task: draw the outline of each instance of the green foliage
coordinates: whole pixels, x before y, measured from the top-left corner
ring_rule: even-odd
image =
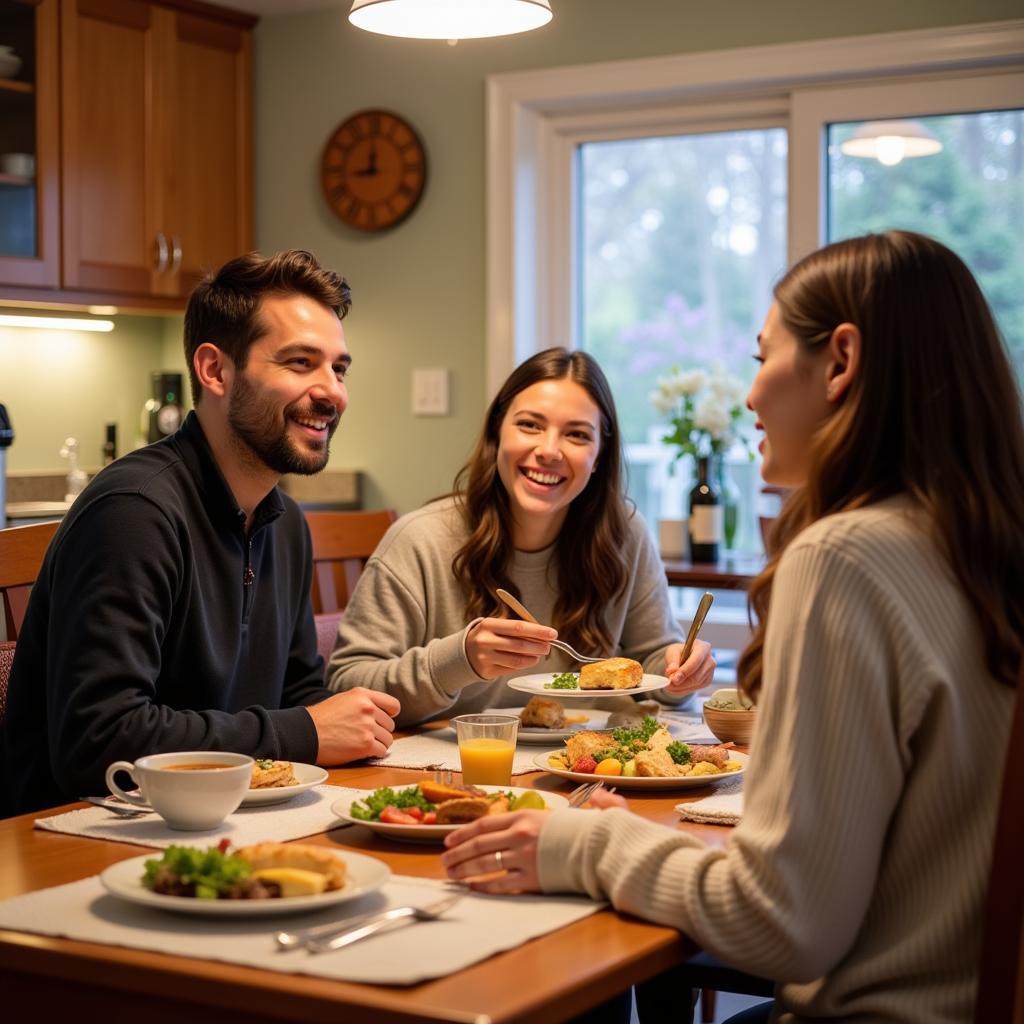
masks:
[[[544,684],[544,688],[553,689],[579,689],[578,675],[569,672],[565,672],[555,676],[550,683]]]
[[[143,885],[150,890],[154,889],[160,876],[170,871],[184,885],[195,884],[195,897],[202,899],[217,899],[221,894],[229,891],[250,874],[250,866],[242,858],[223,853],[215,846],[204,851],[189,847],[169,846],[160,859],[148,859],[144,865]]]
[[[404,809],[410,807],[418,807],[426,813],[436,809],[435,805],[428,801],[424,796],[418,785],[401,790],[395,790],[388,787],[377,789],[363,801],[353,802],[350,808],[350,815],[358,820],[371,821],[379,820],[381,812],[388,806]]]
[[[644,747],[658,729],[657,720],[651,716],[645,716],[639,726],[632,728],[623,727],[613,730],[612,734],[616,744],[621,746],[632,745],[638,742]]]
[[[680,765],[686,764],[690,762],[690,749],[688,745],[681,741],[674,741],[666,746],[666,751],[672,759],[675,764]]]

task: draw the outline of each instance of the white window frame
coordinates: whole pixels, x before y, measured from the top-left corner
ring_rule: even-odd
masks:
[[[489,399],[518,362],[549,344],[573,344],[576,338],[573,245],[575,220],[574,155],[579,141],[784,125],[790,132],[788,254],[790,261],[817,247],[824,237],[821,134],[828,122],[1015,105],[1024,101],[1019,75],[1024,69],[1024,19],[949,28],[884,34],[496,75],[487,77],[486,190],[487,265],[486,284],[486,394]],[[1011,99],[991,102],[992,90]]]

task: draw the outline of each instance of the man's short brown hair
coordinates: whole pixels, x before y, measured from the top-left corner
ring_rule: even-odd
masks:
[[[260,302],[267,296],[305,295],[334,311],[340,321],[351,307],[351,291],[345,278],[322,267],[310,251],[288,250],[267,258],[255,252],[235,258],[207,277],[192,292],[186,309],[184,327],[184,347],[194,405],[199,403],[202,391],[194,367],[194,353],[201,343],[210,342],[225,352],[239,369],[244,369],[250,348],[267,330],[258,313]]]

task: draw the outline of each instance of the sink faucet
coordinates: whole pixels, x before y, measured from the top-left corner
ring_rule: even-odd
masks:
[[[78,466],[78,453],[79,443],[75,437],[67,437],[59,453],[62,458],[68,458],[69,468],[66,480],[66,488],[65,501],[69,503],[73,502],[86,486],[88,479],[87,473]]]

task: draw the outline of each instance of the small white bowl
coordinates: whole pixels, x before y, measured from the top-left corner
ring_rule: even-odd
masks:
[[[13,78],[17,75],[21,68],[23,63],[21,58],[15,54],[11,46],[0,46],[0,78]]]

